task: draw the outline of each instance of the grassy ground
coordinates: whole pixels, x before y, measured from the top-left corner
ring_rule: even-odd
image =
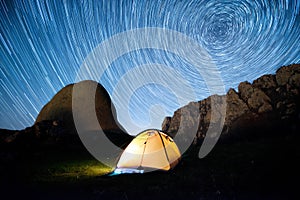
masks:
[[[78,151],[48,151],[41,153],[32,153],[30,157],[21,157],[16,161],[4,163],[1,170],[1,193],[11,199],[21,196],[33,199],[148,199],[158,198],[175,199],[288,199],[297,198],[297,187],[300,176],[298,171],[300,166],[300,155],[299,136],[275,136],[271,138],[262,138],[254,140],[245,140],[237,142],[219,142],[210,154],[202,160],[197,158],[198,149],[191,150],[174,170],[167,172],[155,172],[143,174],[135,174],[115,176],[105,176],[111,169],[103,165],[92,157],[86,152]]]
[[[98,161],[91,158],[89,159],[75,160],[63,161],[56,163],[49,163],[49,165],[45,165],[43,166],[37,167],[33,178],[34,182],[73,182],[74,180],[81,179],[88,179],[96,176],[100,176],[109,173],[112,169],[104,165]]]

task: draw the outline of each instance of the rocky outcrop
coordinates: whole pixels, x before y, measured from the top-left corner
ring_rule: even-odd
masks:
[[[212,104],[218,109],[222,106],[226,106],[226,112],[224,124],[221,130],[223,136],[237,133],[241,134],[244,132],[262,132],[267,129],[270,133],[278,128],[286,127],[299,126],[300,118],[300,98],[299,94],[300,90],[300,64],[293,64],[295,65],[285,66],[278,69],[275,75],[265,75],[255,80],[252,84],[248,82],[243,82],[239,84],[237,93],[234,89],[229,89],[226,95],[219,96],[214,95],[198,102],[191,103],[175,111],[173,116],[165,119],[162,125],[162,129],[173,137],[182,130],[189,127],[198,126],[197,130],[195,134],[195,140],[203,139],[206,134],[209,126],[216,124],[221,118],[220,113],[217,112],[214,117],[211,116]]]
[[[115,108],[110,99],[109,95],[103,86],[93,81],[83,81],[76,84],[76,85],[80,98],[90,98],[85,96],[90,94],[86,92],[91,90],[96,85],[97,88],[93,98],[95,99],[95,107],[96,115],[100,124],[101,128],[105,131],[118,131],[123,130],[122,126],[115,120],[114,116],[116,116]],[[46,120],[56,120],[63,121],[65,125],[65,129],[71,130],[69,131],[76,133],[76,129],[74,123],[72,108],[72,97],[74,84],[70,84],[62,89],[43,107],[38,116],[35,123],[37,123]],[[83,103],[81,106],[85,106]]]
[[[81,145],[74,122],[72,107],[73,92],[74,84],[70,84],[62,89],[43,107],[38,116],[34,125],[23,130],[18,131],[0,130],[0,143],[9,144],[15,144],[19,145],[24,144],[29,145],[33,143],[40,143],[40,145],[71,144]],[[83,82],[76,83],[77,97],[81,99],[82,104],[80,104],[82,110],[88,109],[86,103],[88,99],[94,99],[95,103],[95,111],[97,119],[105,135],[115,144],[122,147],[129,143],[133,137],[126,133],[120,124],[115,120],[116,114],[114,106],[112,103],[109,95],[102,85],[93,81],[81,81]],[[96,92],[91,96],[91,90],[96,87]],[[84,120],[88,121],[89,117]],[[96,131],[94,128],[92,131]]]
[[[262,90],[253,86],[248,82],[243,82],[239,84],[238,88],[241,99],[247,104],[249,109],[254,112],[257,113],[263,113],[267,112],[272,111],[271,100]]]

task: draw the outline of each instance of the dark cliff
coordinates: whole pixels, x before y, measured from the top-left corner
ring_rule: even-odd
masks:
[[[278,69],[274,75],[265,75],[253,81],[253,83],[245,82],[240,83],[237,91],[230,89],[226,95],[214,95],[197,102],[192,102],[174,112],[173,117],[166,117],[162,125],[162,130],[173,136],[177,134],[179,127],[183,130],[193,126],[198,126],[197,131],[195,134],[194,144],[205,137],[209,126],[218,125],[218,121],[223,117],[216,113],[214,117],[211,117],[213,103],[216,109],[226,106],[226,112],[224,125],[221,129],[221,138],[228,136],[236,136],[249,135],[254,137],[260,134],[273,134],[278,133],[282,135],[283,131],[290,132],[294,132],[299,129],[300,119],[300,98],[299,94],[300,90],[300,65],[296,64],[288,66],[284,66]]]

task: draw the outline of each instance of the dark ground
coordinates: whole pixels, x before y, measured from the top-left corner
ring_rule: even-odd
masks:
[[[231,139],[219,141],[213,150],[205,159],[197,159],[198,148],[193,148],[183,156],[181,163],[174,170],[167,172],[155,172],[143,174],[134,174],[114,176],[101,175],[110,171],[93,158],[86,152],[76,149],[66,151],[63,147],[52,150],[28,151],[8,152],[2,151],[0,170],[0,184],[1,199],[17,199],[21,197],[28,199],[156,199],[276,199],[299,199],[298,189],[300,174],[300,144],[299,136],[296,131],[292,133],[285,133],[259,137],[250,139],[246,137],[237,140]]]

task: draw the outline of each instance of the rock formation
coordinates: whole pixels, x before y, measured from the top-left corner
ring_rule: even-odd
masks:
[[[252,84],[248,82],[243,82],[239,84],[237,93],[234,89],[230,89],[227,94],[222,96],[214,95],[198,102],[193,102],[175,111],[173,117],[166,117],[162,125],[162,130],[174,137],[180,129],[182,130],[194,126],[198,126],[195,136],[195,141],[199,141],[205,136],[209,126],[216,124],[221,117],[217,115],[211,118],[211,106],[213,102],[215,107],[226,106],[226,113],[224,125],[221,129],[222,131],[222,136],[234,134],[235,133],[242,134],[246,132],[250,134],[265,132],[266,134],[277,130],[289,128],[293,132],[293,127],[299,129],[300,115],[300,64],[293,64],[295,65],[285,66],[278,69],[275,75],[265,75],[255,80]]]
[[[74,84],[70,84],[62,89],[43,107],[38,116],[34,125],[25,129],[26,130],[17,131],[1,130],[1,143],[26,143],[28,144],[36,140],[54,144],[59,142],[70,143],[80,143],[74,122],[72,110],[72,99]],[[125,146],[132,138],[132,136],[128,135],[114,117],[116,114],[114,106],[112,103],[109,95],[102,85],[93,81],[83,81],[76,84],[78,98],[82,98],[82,110],[86,109],[86,99],[95,99],[95,111],[97,119],[103,131],[110,140],[119,146]],[[90,91],[92,88],[96,88],[96,92],[92,96]],[[91,96],[85,96],[90,94]],[[90,120],[88,118],[84,120]]]
[[[265,75],[253,81],[253,83],[245,82],[240,83],[238,87],[238,92],[233,89],[229,90],[226,95],[213,95],[203,100],[196,102],[192,102],[174,112],[173,117],[166,117],[161,129],[173,137],[177,134],[184,134],[196,126],[196,131],[186,137],[192,137],[196,143],[205,137],[209,127],[218,128],[219,123],[223,116],[221,112],[216,112],[212,117],[212,105],[219,111],[226,105],[226,112],[224,124],[221,128],[223,136],[230,135],[240,135],[247,133],[252,135],[264,133],[263,134],[277,132],[292,132],[300,129],[300,64],[289,65],[278,69],[275,75]],[[72,111],[72,99],[74,83],[65,87],[54,96],[49,103],[45,105],[39,114],[35,123],[33,126],[20,131],[0,130],[0,146],[4,146],[10,143],[31,145],[32,143],[38,144],[42,142],[50,144],[79,142],[74,123]],[[97,119],[107,137],[116,144],[124,147],[127,143],[131,141],[132,137],[125,132],[121,125],[117,122],[115,109],[107,92],[101,85],[93,81],[85,81],[77,83],[79,94],[78,98],[85,98],[86,92],[96,85],[95,100],[95,107]]]
[[[93,81],[83,81],[76,84],[78,89],[79,94],[82,98],[86,98],[86,91],[90,91],[93,86],[97,85],[95,96],[95,107],[96,115],[101,126],[104,131],[118,131],[123,130],[122,126],[113,118],[116,114],[115,109],[107,92],[103,86]],[[72,110],[72,96],[73,88],[74,84],[70,84],[62,89],[43,107],[38,116],[35,123],[40,122],[46,120],[58,120],[64,122],[65,128],[72,131],[76,130],[73,117]]]

